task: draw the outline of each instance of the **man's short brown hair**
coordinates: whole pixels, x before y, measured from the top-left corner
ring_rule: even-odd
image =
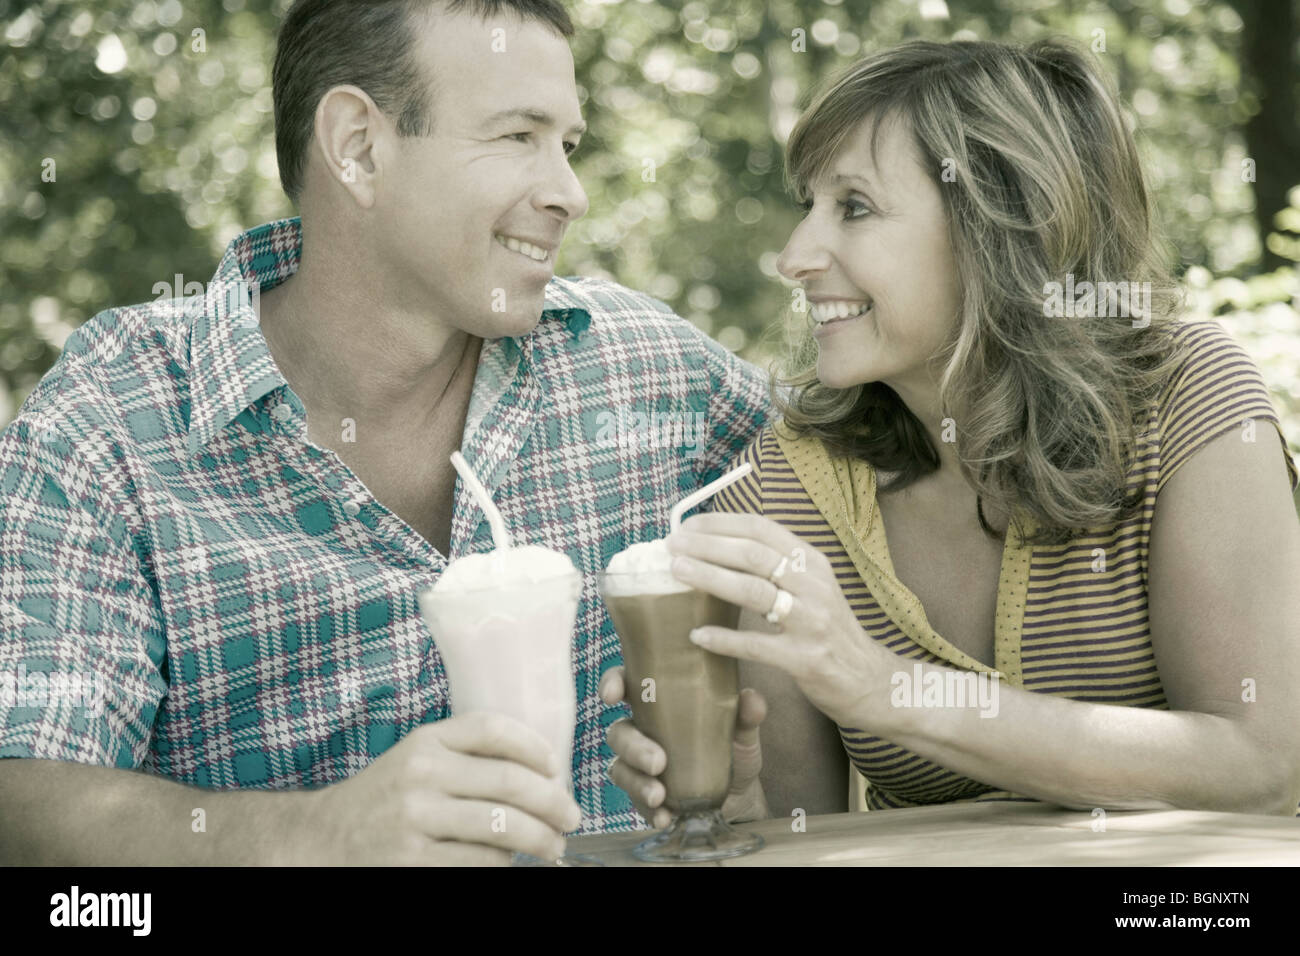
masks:
[[[428,136],[432,131],[431,78],[423,73],[413,52],[417,14],[465,12],[486,20],[508,11],[523,20],[547,24],[566,39],[574,34],[572,22],[558,0],[297,0],[289,10],[279,32],[272,79],[277,157],[282,184],[287,195],[296,203],[303,189],[307,152],[313,136],[315,112],[321,98],[330,88],[351,84],[365,91],[385,114],[395,119],[399,136]]]

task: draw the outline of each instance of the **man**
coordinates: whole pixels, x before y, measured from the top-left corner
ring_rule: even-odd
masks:
[[[592,581],[614,551],[665,533],[670,505],[723,470],[767,418],[766,379],[655,301],[603,280],[552,278],[557,246],[588,202],[567,161],[583,130],[567,38],[573,27],[555,0],[456,2],[299,0],[285,17],[273,72],[278,152],[284,188],[300,205],[302,218],[267,224],[233,240],[204,298],[112,309],[85,323],[0,438],[0,673],[45,676],[45,699],[0,700],[0,758],[0,780],[0,858],[54,863],[319,862],[501,862],[514,850],[553,858],[580,819],[564,785],[570,773],[585,833],[641,825],[625,794],[606,779],[605,726],[622,715],[596,697],[599,674],[618,662],[618,646]],[[488,525],[447,460],[460,447],[520,539],[566,552],[586,575],[573,659],[579,708],[572,767],[562,768],[540,736],[516,722],[473,715],[449,718],[446,675],[415,598],[454,557],[491,548]],[[648,412],[677,417],[671,429],[632,429]],[[95,690],[73,700],[72,676]]]

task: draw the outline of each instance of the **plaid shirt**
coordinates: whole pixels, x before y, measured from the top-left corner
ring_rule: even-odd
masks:
[[[354,775],[419,724],[448,717],[448,690],[439,652],[418,610],[416,592],[435,581],[449,559],[492,548],[488,523],[463,484],[457,481],[449,557],[441,554],[375,498],[334,453],[308,442],[304,406],[274,366],[248,292],[272,287],[298,270],[302,239],[299,219],[260,226],[234,239],[204,295],[107,310],[82,325],[0,438],[0,757],[47,758],[143,770],[213,790],[319,787]],[[518,540],[566,552],[585,576],[572,657],[578,705],[572,772],[585,832],[645,827],[624,793],[607,780],[606,727],[628,711],[604,706],[596,693],[599,674],[622,659],[593,578],[613,554],[635,542],[665,535],[670,505],[720,472],[755,437],[769,414],[765,373],[738,359],[656,300],[600,278],[553,278],[539,326],[528,336],[484,341],[461,447]]]

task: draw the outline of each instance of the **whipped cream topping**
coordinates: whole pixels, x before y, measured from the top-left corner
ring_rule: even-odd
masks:
[[[578,570],[566,554],[537,545],[524,545],[507,549],[497,549],[489,552],[462,556],[449,564],[432,588],[435,594],[457,591],[534,584],[566,575],[578,575]]]
[[[671,566],[675,556],[668,550],[664,538],[635,544],[613,556],[606,570],[608,575],[622,575],[622,577],[606,577],[605,589],[614,594],[654,594],[671,593],[690,590],[690,586],[673,577]]]

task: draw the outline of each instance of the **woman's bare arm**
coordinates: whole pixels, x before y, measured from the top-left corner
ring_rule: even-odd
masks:
[[[1300,582],[1300,530],[1271,425],[1261,423],[1259,442],[1245,442],[1237,430],[1212,441],[1187,461],[1162,490],[1153,520],[1149,558],[1149,611],[1152,643],[1170,711],[1085,703],[1000,685],[998,717],[985,720],[975,708],[891,708],[886,694],[873,696],[857,724],[952,770],[993,785],[1074,808],[1145,809],[1183,808],[1293,815],[1300,800]]]
[[[789,817],[796,808],[808,814],[841,813],[847,811],[848,777],[848,759],[835,724],[806,699],[791,676],[777,668],[740,660],[740,686],[756,688],[767,701],[767,716],[760,729],[763,764],[760,779],[770,815],[774,817]],[[761,617],[747,610],[742,612],[739,628],[776,632]]]

